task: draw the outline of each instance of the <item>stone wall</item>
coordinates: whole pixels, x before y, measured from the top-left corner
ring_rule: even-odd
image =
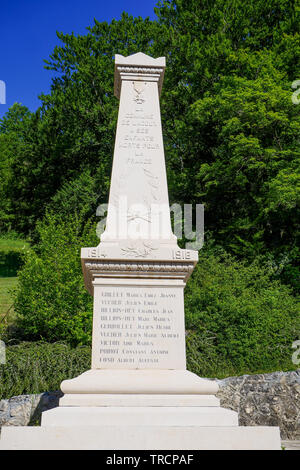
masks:
[[[220,389],[217,395],[220,400],[222,406],[239,412],[239,424],[245,426],[263,425],[266,426],[280,426],[281,439],[286,439],[295,440],[300,439],[300,368],[299,370],[288,372],[276,372],[268,374],[250,375],[246,375],[238,377],[231,377],[218,381]]]
[[[269,374],[253,375],[246,375],[238,377],[231,377],[217,381],[220,389],[217,395],[220,399],[221,406],[237,411],[239,415],[239,424],[246,426],[260,425],[269,426],[280,426],[281,439],[300,440],[300,368],[298,371],[286,372],[277,372]],[[34,395],[23,395],[0,401],[0,426],[7,425],[25,425],[38,423],[42,412],[57,406],[62,393],[58,391]]]
[[[4,399],[0,400],[0,426],[7,426],[11,425],[16,426],[24,426],[39,423],[42,412],[58,406],[59,402],[59,398],[63,396],[62,392],[58,391],[53,392],[49,392],[33,395],[22,395],[10,398],[11,399]]]

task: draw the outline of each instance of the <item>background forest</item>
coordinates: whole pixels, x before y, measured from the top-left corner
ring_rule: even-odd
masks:
[[[205,244],[199,255],[199,263],[186,288],[185,297],[188,368],[198,374],[212,377],[297,368],[292,362],[292,342],[300,338],[299,280],[300,106],[292,101],[292,83],[300,77],[300,5],[298,0],[171,0],[158,2],[155,21],[123,15],[109,24],[97,21],[81,36],[58,33],[61,43],[45,62],[45,67],[55,72],[50,94],[41,96],[42,105],[35,113],[16,102],[0,122],[0,255],[1,281],[19,278],[13,285],[13,304],[2,302],[0,334],[7,344],[8,362],[1,367],[0,397],[14,394],[19,383],[18,393],[44,391],[46,387],[58,388],[62,378],[71,377],[89,368],[87,349],[91,341],[92,299],[84,288],[80,262],[80,247],[99,244],[96,233],[98,204],[107,203],[119,101],[113,95],[114,57],[116,53],[126,56],[141,51],[153,57],[166,56],[167,65],[161,99],[161,111],[168,180],[170,204],[205,204]],[[55,385],[52,380],[54,368],[60,371],[60,363],[64,372]],[[33,366],[33,356],[48,366]],[[72,364],[66,371],[66,357],[70,357],[72,349]],[[38,377],[25,383],[23,377]]]

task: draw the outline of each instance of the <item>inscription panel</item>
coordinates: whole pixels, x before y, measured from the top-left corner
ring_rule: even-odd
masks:
[[[183,288],[177,287],[95,286],[94,301],[93,350],[92,367],[110,369],[185,369],[185,336],[183,306]]]

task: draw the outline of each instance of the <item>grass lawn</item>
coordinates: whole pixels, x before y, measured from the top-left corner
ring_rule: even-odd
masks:
[[[15,288],[17,284],[17,277],[0,277],[0,323],[12,304],[12,297],[10,291],[9,293],[10,290]],[[13,307],[9,312],[7,319],[9,322],[12,320],[13,314]]]
[[[24,240],[20,239],[13,239],[2,237],[0,237],[0,252],[19,251],[20,251],[24,248],[28,248],[29,246],[28,242]]]
[[[22,239],[0,236],[0,327],[4,319],[4,324],[6,325],[12,322],[14,317],[14,312],[12,306],[12,297],[11,290],[14,290],[17,284],[17,272],[21,263],[21,259],[20,255],[24,250],[29,248],[29,244],[26,240]]]

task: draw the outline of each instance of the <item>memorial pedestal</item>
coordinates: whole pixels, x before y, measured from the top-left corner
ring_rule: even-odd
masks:
[[[60,401],[60,406],[42,413],[41,427],[3,427],[0,442],[0,449],[67,450],[229,450],[280,450],[280,436],[278,427],[238,427],[238,414],[231,410],[220,408],[218,399],[214,395],[219,387],[215,381],[203,379],[185,370],[101,370],[93,369],[74,379],[64,381],[61,386],[65,394]]]

